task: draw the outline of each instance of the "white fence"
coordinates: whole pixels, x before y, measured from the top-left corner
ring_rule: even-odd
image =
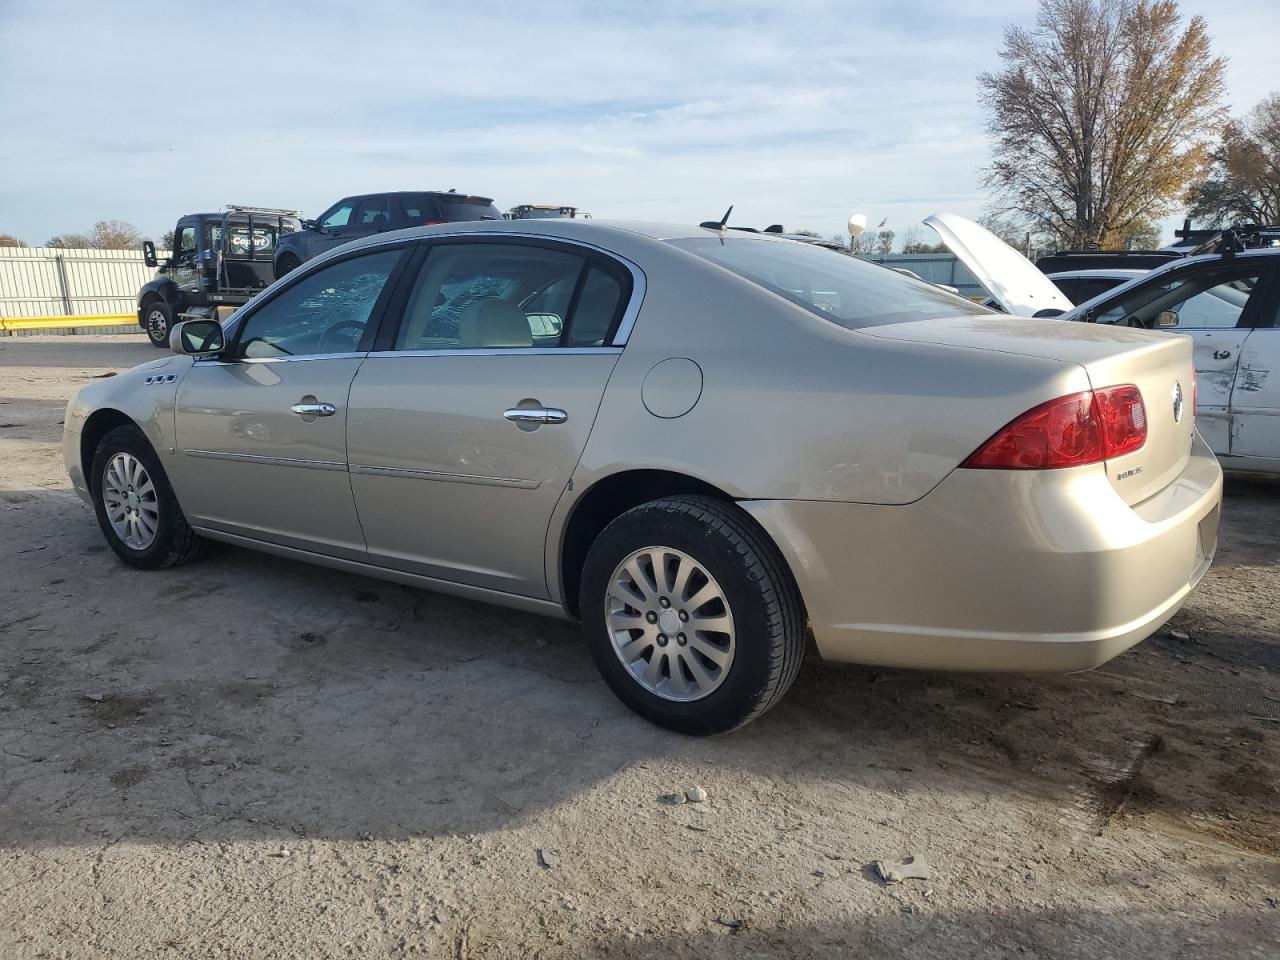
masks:
[[[146,266],[141,251],[0,247],[0,328],[9,320],[26,322],[10,324],[11,328],[30,327],[37,321],[58,321],[57,326],[69,326],[64,318],[84,318],[88,325],[102,326],[113,320],[118,324],[136,324],[136,306],[138,290],[154,276],[154,270]]]

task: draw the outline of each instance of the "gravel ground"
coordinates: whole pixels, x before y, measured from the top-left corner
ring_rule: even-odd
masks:
[[[1066,677],[952,675],[831,667],[811,660],[783,705],[741,732],[708,740],[683,739],[648,726],[621,707],[598,679],[571,626],[225,547],[181,570],[141,574],[118,563],[64,476],[58,448],[65,397],[76,385],[157,355],[140,337],[0,339],[0,957],[671,957],[854,956],[865,950],[910,957],[1277,957],[1280,937],[1280,486],[1229,481],[1219,560],[1185,609],[1155,638],[1093,673]],[[932,878],[885,885],[872,864],[913,854],[928,860]],[[673,805],[660,797],[699,784],[707,801]]]

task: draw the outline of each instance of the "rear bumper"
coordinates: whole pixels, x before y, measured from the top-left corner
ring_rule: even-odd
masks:
[[[1118,497],[1102,466],[1038,472],[956,470],[927,496],[909,505],[889,506],[809,501],[749,501],[742,504],[769,532],[788,560],[802,594],[820,652],[827,659],[884,666],[981,671],[1079,671],[1099,665],[1151,635],[1177,611],[1210,566],[1216,547],[1222,488],[1222,471],[1207,445],[1196,434],[1190,460],[1181,475],[1152,498],[1131,507]]]

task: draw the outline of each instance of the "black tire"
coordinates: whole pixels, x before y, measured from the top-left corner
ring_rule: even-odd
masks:
[[[606,527],[589,550],[583,573],[579,607],[589,648],[601,673],[615,694],[636,713],[656,724],[685,734],[704,735],[726,732],[750,722],[777,703],[796,679],[805,651],[805,620],[798,589],[781,553],[752,520],[733,504],[702,496],[679,496],[646,503],[627,511]],[[682,701],[667,699],[644,687],[621,662],[606,622],[606,600],[614,571],[633,552],[656,545],[681,551],[705,568],[723,590],[736,629],[735,652],[721,683],[701,699]]]
[[[174,322],[174,316],[172,308],[163,300],[159,298],[155,298],[144,304],[142,314],[142,322],[143,328],[154,347],[169,349],[169,335],[172,330]]]
[[[285,253],[281,255],[274,265],[274,275],[277,280],[296,269],[302,264],[299,258],[294,255]]]
[[[95,451],[89,480],[98,523],[110,547],[128,565],[142,569],[162,569],[195,560],[202,552],[207,542],[190,528],[159,460],[144,433],[137,426],[125,425],[110,430],[99,443]],[[153,541],[143,549],[136,549],[125,542],[109,521],[103,495],[105,472],[112,458],[121,453],[133,455],[145,468],[155,492],[154,502],[159,514]]]

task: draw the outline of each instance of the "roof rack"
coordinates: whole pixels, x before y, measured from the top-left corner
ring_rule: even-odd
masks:
[[[226,204],[224,208],[227,212],[247,213],[300,218],[303,211],[279,208],[271,208],[248,205],[234,204]]]

